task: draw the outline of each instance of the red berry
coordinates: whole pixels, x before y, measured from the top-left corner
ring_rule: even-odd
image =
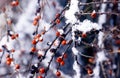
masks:
[[[67,43],[66,39],[65,41],[64,39],[61,43],[62,45],[66,45]]]
[[[39,15],[35,17],[34,20],[39,21],[39,19],[42,17]]]
[[[42,76],[38,76],[37,78],[44,78]]]
[[[87,60],[91,63],[95,62],[94,61],[94,58],[90,58]]]
[[[15,49],[12,49],[9,51],[14,52],[15,52]]]
[[[56,19],[55,23],[56,21],[56,24],[58,24],[60,23],[60,19]]]
[[[12,1],[11,4],[11,6],[18,6],[19,5],[19,1]]]
[[[34,36],[34,39],[39,39],[41,36],[41,34],[38,34]]]
[[[56,60],[56,62],[60,63],[62,60],[61,56],[60,58],[59,56]]]
[[[61,74],[58,70],[56,73],[56,76],[61,76]]]
[[[42,36],[40,39],[39,37],[39,41],[42,42],[43,40]]]
[[[6,64],[9,65],[11,64],[11,61],[6,61]]]
[[[34,45],[38,42],[34,39],[32,41],[33,46]]]
[[[18,37],[19,35],[20,34],[15,34],[15,37]]]
[[[40,68],[39,72],[42,74],[45,73],[45,68]]]
[[[115,43],[118,45],[120,45],[120,40],[115,40]]]
[[[60,16],[60,14],[58,12],[56,15],[56,18],[59,18]]]
[[[89,75],[93,73],[93,70],[91,68],[87,68],[87,72]]]
[[[60,36],[60,32],[57,31],[56,34],[57,37]]]
[[[82,35],[82,38],[86,38],[87,36],[84,32]]]
[[[42,36],[39,34],[36,35],[37,39],[38,38]]]
[[[96,18],[97,15],[95,11],[94,10],[91,14],[92,19],[93,18]]]
[[[16,39],[15,35],[13,34],[12,33],[11,38],[12,40]]]
[[[1,52],[4,50],[0,49],[0,53]]]
[[[6,58],[9,58],[11,56],[8,54],[7,53]]]
[[[34,48],[33,46],[31,49],[31,52],[35,52],[36,50],[35,46]]]
[[[67,58],[67,54],[65,53],[63,56],[63,58]]]
[[[37,26],[38,22],[37,20],[34,20],[33,23],[34,26]]]
[[[40,33],[43,35],[47,32],[45,30]]]
[[[20,65],[18,64],[16,64],[15,67],[15,69],[20,69]]]
[[[60,65],[64,66],[65,62],[63,60],[62,62],[61,60]]]
[[[13,59],[9,57],[7,58],[6,59],[6,60],[12,62],[13,60]]]
[[[20,5],[19,4],[19,1],[17,0],[16,2],[16,6]]]

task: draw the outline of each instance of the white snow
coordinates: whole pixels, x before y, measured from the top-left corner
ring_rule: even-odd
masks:
[[[91,30],[94,29],[98,30],[102,28],[102,26],[96,23],[91,22],[91,21],[87,19],[82,22],[79,23],[81,24],[75,25],[76,29],[79,29],[77,30],[84,32],[82,33],[86,33],[86,32]]]
[[[101,49],[103,46],[103,41],[104,33],[103,32],[99,32],[98,37],[98,45]]]
[[[73,51],[74,55],[77,55],[78,54],[78,50],[74,47],[72,47],[72,53]]]
[[[80,66],[78,65],[76,61],[74,61],[73,68],[76,72],[76,75],[75,73],[74,78],[80,78],[81,74],[80,73]]]
[[[80,1],[76,0],[71,0],[71,2],[69,10],[68,9],[65,13],[65,18],[67,19],[66,24],[69,23],[70,23],[74,24],[77,20],[75,16],[75,13],[78,12],[79,12],[78,3]]]

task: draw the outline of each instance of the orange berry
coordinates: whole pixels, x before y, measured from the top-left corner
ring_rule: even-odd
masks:
[[[45,73],[45,68],[40,68],[39,72],[42,74]]]
[[[34,19],[33,24],[35,27],[38,23],[38,21],[36,20],[35,21]]]
[[[39,38],[39,41],[42,42],[43,40],[43,38]]]
[[[61,75],[60,71],[57,71],[56,74],[56,76],[61,76]]]
[[[19,4],[19,1],[17,0],[16,2],[16,6],[20,5]]]
[[[60,19],[56,19],[55,23],[56,21],[56,24],[58,24],[60,23]]]
[[[34,37],[38,38],[41,37],[41,36],[42,35],[38,34]]]
[[[6,61],[6,64],[9,65],[11,64],[11,61]]]
[[[60,36],[60,32],[57,31],[56,34],[57,37]]]
[[[93,18],[96,18],[96,14],[97,15],[95,11],[94,10],[91,14],[92,19]]]
[[[35,17],[34,20],[39,21],[39,19],[42,17],[39,15]]]
[[[6,58],[7,61],[11,61],[11,58]]]
[[[12,52],[15,52],[15,50],[13,49],[9,50]]]
[[[9,58],[11,56],[8,54],[7,53],[6,58]]]
[[[42,76],[38,76],[37,78],[44,78]]]
[[[20,69],[20,65],[18,64],[16,64],[15,67],[15,69]]]
[[[33,46],[31,49],[31,52],[35,52],[36,50],[35,46],[34,48]]]
[[[82,38],[86,38],[87,36],[84,32],[82,35]]]
[[[15,34],[15,37],[18,37],[19,35],[20,34]]]
[[[59,18],[60,16],[60,14],[58,12],[56,15],[56,18]]]
[[[93,73],[93,71],[90,67],[89,69],[88,67],[87,72],[89,75]]]
[[[93,58],[89,58],[88,60],[91,64],[92,62],[93,64],[94,60]]]
[[[63,60],[62,62],[61,60],[60,65],[64,66],[65,62]]]
[[[63,56],[63,58],[67,58],[67,54],[65,53]]]
[[[46,32],[47,31],[42,31],[41,33],[43,36]]]
[[[7,58],[6,59],[6,60],[12,62],[13,60],[13,59],[9,57]]]
[[[60,63],[62,60],[61,56],[60,58],[59,56],[56,60],[56,62]]]
[[[120,40],[115,40],[115,43],[118,45],[120,45]]]
[[[67,43],[66,39],[65,41],[64,39],[61,43],[62,45],[66,45]]]
[[[19,1],[12,1],[11,4],[11,6],[18,6],[19,5]]]
[[[15,35],[13,35],[15,34],[11,35],[11,39],[13,40],[16,39]]]
[[[4,50],[0,49],[0,53],[1,52]]]
[[[33,46],[34,45],[38,42],[34,39],[32,41]]]
[[[11,6],[16,6],[16,1],[12,1],[11,4]]]

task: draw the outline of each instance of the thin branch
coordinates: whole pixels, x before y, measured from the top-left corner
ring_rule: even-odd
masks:
[[[94,58],[96,57],[89,56],[84,54],[80,52],[78,54],[85,57],[90,58]]]
[[[110,12],[96,12],[97,15],[101,15],[105,14],[110,15],[115,15],[120,16],[120,13]],[[77,16],[84,15],[91,15],[93,13],[83,13],[85,12],[76,14]]]
[[[106,76],[105,70],[102,63],[100,61],[100,65],[104,78],[108,78]]]
[[[86,69],[83,65],[78,62],[78,58],[77,55],[74,55],[75,60],[79,66],[85,69],[86,71]]]
[[[43,55],[39,61],[39,63],[45,58],[48,51],[52,46],[57,39],[59,37],[56,37],[52,42],[50,46],[49,45],[48,49],[46,49],[44,56]],[[65,29],[71,24],[68,23],[67,25],[63,27],[63,30],[67,30]]]
[[[43,78],[45,78],[47,75],[47,73],[49,69],[53,59],[54,59],[55,54],[56,56],[57,51],[52,55],[52,56],[49,62],[48,61],[48,65],[47,69]],[[59,44],[56,49],[56,50],[59,50],[60,45],[61,47],[61,42],[62,42],[61,40]],[[65,37],[66,37],[71,30],[71,28],[66,32]]]
[[[73,41],[70,41],[70,42],[67,47],[64,51],[63,55],[62,56],[62,60],[64,58],[64,54],[66,54],[68,49],[71,47]],[[57,71],[60,67],[60,62],[57,68]]]
[[[96,2],[84,3],[80,3],[79,6],[91,5],[96,4],[103,4],[116,3],[120,3],[120,1],[104,1],[106,2],[100,1],[102,2]]]

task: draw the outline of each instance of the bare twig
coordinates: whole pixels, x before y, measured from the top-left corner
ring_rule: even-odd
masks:
[[[71,41],[68,45],[66,49],[65,48],[64,52],[62,56],[62,60],[64,58],[64,54],[66,54],[68,49],[70,48],[73,41]],[[60,67],[60,62],[57,68],[57,71]]]
[[[56,51],[52,56],[49,62],[47,69],[43,78],[45,78],[47,75],[47,73],[49,69],[51,64],[54,57],[57,52],[58,51]],[[58,50],[61,45],[61,41],[62,42],[61,40],[59,44],[56,49],[57,50]],[[65,37],[66,37],[71,30],[71,29],[70,27],[69,31],[66,32]],[[69,47],[68,46],[68,48],[69,48]]]
[[[120,3],[120,1],[103,1],[105,2],[102,1],[100,2],[96,2],[84,3],[80,3],[79,6],[91,5],[96,4],[103,4],[116,3]]]
[[[110,15],[115,15],[120,16],[120,13],[110,12],[96,12],[96,14],[101,15],[105,14]],[[91,15],[93,13],[86,13],[82,12],[84,13],[75,14],[79,16],[80,15]]]
[[[106,76],[105,70],[102,63],[100,61],[100,65],[104,78],[108,78]]]

